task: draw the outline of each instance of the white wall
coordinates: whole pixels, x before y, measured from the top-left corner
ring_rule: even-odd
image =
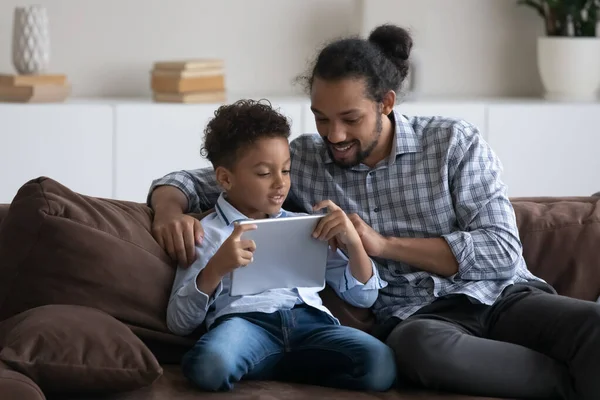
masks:
[[[354,0],[111,0],[36,0],[32,3],[47,6],[51,25],[51,71],[66,72],[74,86],[74,96],[130,96],[149,95],[149,71],[153,62],[159,59],[202,57],[219,57],[225,59],[228,89],[240,93],[286,94],[292,91],[291,81],[299,73],[304,71],[307,62],[322,43],[330,38],[358,32],[360,20],[358,2]],[[13,8],[30,3],[21,0],[0,0],[0,71],[11,71],[11,40]]]
[[[417,72],[422,84],[421,91],[430,95],[487,96],[540,94],[541,90],[535,62],[535,37],[541,30],[541,21],[531,10],[515,6],[512,0],[82,0],[38,0],[33,2],[47,6],[50,15],[52,48],[51,71],[68,73],[76,96],[149,96],[148,72],[154,60],[187,57],[223,57],[226,62],[228,89],[234,92],[246,94],[279,95],[297,92],[300,88],[291,84],[292,79],[303,70],[323,42],[349,33],[366,32],[378,23],[391,22],[411,27],[415,35],[415,47],[421,66]],[[0,71],[11,71],[11,47],[12,14],[15,6],[30,4],[22,0],[0,0]]]
[[[377,25],[388,22],[409,28],[413,36],[415,61],[419,63],[415,76],[421,85],[419,91],[424,95],[447,96],[538,96],[543,92],[536,65],[536,39],[543,31],[542,20],[532,9],[517,5],[515,0],[363,0],[363,17],[362,34],[366,36]]]

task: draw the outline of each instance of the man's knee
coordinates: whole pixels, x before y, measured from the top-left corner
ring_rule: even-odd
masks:
[[[600,304],[590,302],[589,306],[579,312],[581,313],[580,318],[583,322],[584,326],[577,330],[580,332],[583,330],[588,332],[586,336],[596,336],[596,339],[600,339]]]
[[[211,351],[200,354],[190,351],[184,357],[182,361],[182,370],[185,377],[203,390],[210,391],[224,391],[232,389],[232,377],[234,373],[234,365],[226,353],[222,353]]]
[[[437,328],[437,321],[416,319],[417,320],[409,320],[401,323],[391,332],[386,341],[387,344],[393,349],[397,356],[402,355],[410,355],[417,356],[426,355],[428,348],[430,350],[431,332]]]
[[[394,351],[398,370],[401,375],[425,384],[430,380],[436,380],[436,371],[448,370],[457,360],[452,344],[456,342],[461,334],[460,330],[441,321],[420,319],[401,322],[390,334],[386,342]]]

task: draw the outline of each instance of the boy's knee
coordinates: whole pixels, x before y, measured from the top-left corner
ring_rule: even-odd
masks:
[[[360,382],[358,386],[363,390],[372,391],[386,391],[394,385],[397,373],[394,352],[389,346],[373,338],[373,340],[369,341],[369,345],[365,346],[364,350],[357,361],[357,368],[362,371],[359,380]]]
[[[396,366],[396,359],[394,355],[394,351],[388,346],[382,343],[379,349],[377,358],[374,361],[370,382],[370,389],[376,391],[385,391],[391,388],[396,380],[397,373]]]
[[[184,376],[200,388],[206,391],[224,391],[231,390],[233,386],[232,383],[233,365],[226,355],[219,353],[211,353],[213,352],[200,355],[188,353],[184,357],[182,361],[182,368]]]

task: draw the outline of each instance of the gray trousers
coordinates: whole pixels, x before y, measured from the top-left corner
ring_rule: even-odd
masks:
[[[388,322],[388,331],[379,336],[395,350],[400,384],[472,395],[525,399],[600,399],[600,305],[557,295],[550,286],[514,285],[508,288],[493,306],[474,304],[465,296],[461,295],[440,299],[403,321]]]

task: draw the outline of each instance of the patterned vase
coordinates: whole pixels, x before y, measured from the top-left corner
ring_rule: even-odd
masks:
[[[14,14],[12,52],[14,66],[19,74],[27,75],[44,73],[48,65],[50,56],[50,42],[47,10],[42,6],[34,5],[26,7],[16,7]]]

